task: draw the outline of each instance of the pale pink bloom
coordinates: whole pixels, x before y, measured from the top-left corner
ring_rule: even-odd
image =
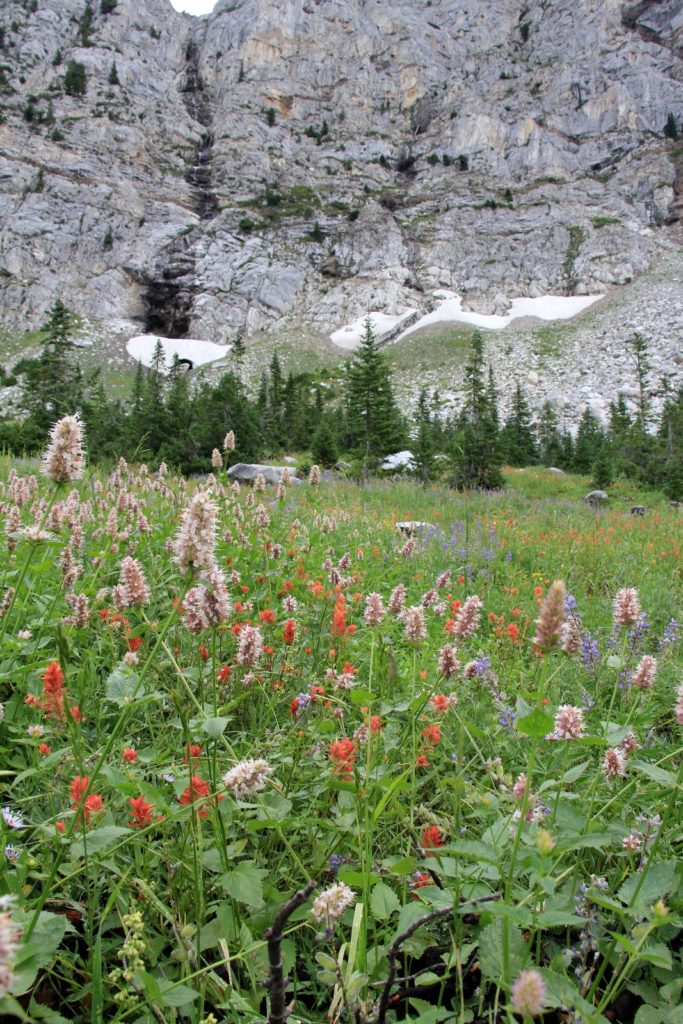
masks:
[[[634,829],[630,834],[622,840],[622,847],[630,852],[636,852],[640,850],[642,843],[641,838],[637,832]]]
[[[223,458],[220,452],[217,448],[214,448],[212,452],[211,459],[212,467],[215,469],[221,469],[223,466]]]
[[[366,599],[366,604],[364,616],[367,624],[373,626],[381,623],[385,615],[385,610],[380,593],[373,592],[368,595]]]
[[[175,544],[175,560],[183,572],[200,569],[209,570],[215,563],[216,528],[218,509],[211,497],[206,492],[197,491],[183,513],[180,527]]]
[[[183,600],[183,621],[190,634],[196,635],[206,628],[217,626],[226,621],[231,609],[231,602],[222,572],[215,566],[206,574],[210,587],[200,584],[190,589],[186,594]]]
[[[677,700],[674,708],[677,724],[683,725],[683,684],[681,684],[677,691]]]
[[[414,552],[416,545],[416,541],[411,536],[405,543],[398,551],[398,554],[405,558],[410,557]]]
[[[626,758],[623,752],[617,748],[609,748],[606,752],[603,761],[603,770],[607,778],[612,778],[621,777],[625,775]]]
[[[6,911],[7,903],[5,898],[0,914],[0,998],[4,997],[8,992],[14,980],[14,965],[16,960],[21,934],[11,917]]]
[[[130,667],[135,666],[139,664],[139,655],[135,652],[129,651],[124,654],[123,659],[124,664]]]
[[[543,1012],[546,993],[545,983],[540,973],[535,970],[525,970],[520,972],[512,987],[511,996],[511,1006],[515,1012],[527,1016],[538,1016]]]
[[[613,616],[615,625],[622,626],[631,625],[639,619],[641,612],[639,597],[637,589],[633,588],[625,588],[619,590],[614,599],[613,612]]]
[[[308,478],[308,483],[311,485],[315,485],[319,484],[321,477],[320,469],[318,465],[313,465],[310,470]]]
[[[579,620],[574,616],[570,616],[569,620],[562,625],[561,638],[561,644],[562,648],[567,654],[574,655],[580,653],[582,646],[582,641],[581,626]]]
[[[356,897],[352,890],[345,883],[336,883],[319,894],[314,901],[311,911],[311,916],[316,923],[324,923],[327,928],[332,927],[348,907],[352,906],[355,901]]]
[[[541,604],[539,616],[536,622],[536,632],[533,643],[542,650],[548,650],[558,645],[560,641],[564,624],[566,593],[564,582],[560,580],[555,580],[549,589]]]
[[[436,589],[441,590],[448,586],[451,580],[451,570],[446,570],[437,577],[436,583]]]
[[[235,437],[234,433],[231,429],[225,436],[223,446],[225,452],[232,451],[235,449]]]
[[[640,748],[640,744],[634,732],[630,732],[622,741],[620,745],[621,750],[625,756],[639,749]]]
[[[523,773],[517,777],[512,789],[512,793],[515,800],[522,801],[526,790],[527,782],[527,775]]]
[[[413,643],[418,643],[426,637],[426,628],[424,612],[423,608],[419,606],[412,606],[405,611],[404,618],[405,623],[404,632],[407,639]]]
[[[271,773],[272,767],[263,759],[250,759],[238,763],[223,775],[223,781],[226,787],[230,789],[235,798],[241,799],[264,789],[266,785],[267,776]]]
[[[555,718],[553,738],[558,739],[575,739],[581,737],[584,731],[583,710],[578,707],[570,705],[563,705],[558,708]]]
[[[446,678],[450,678],[455,675],[459,668],[459,664],[454,647],[450,644],[446,644],[439,650],[438,663],[438,671]]]
[[[66,595],[66,601],[73,610],[73,614],[62,619],[62,624],[82,629],[87,626],[90,617],[89,598],[84,594],[80,594],[70,593]]]
[[[426,608],[433,606],[438,600],[438,592],[434,589],[430,589],[424,593],[421,599],[421,605]]]
[[[476,659],[468,662],[464,667],[463,672],[464,678],[469,679],[474,678],[477,674],[477,663]]]
[[[406,587],[403,583],[399,583],[391,593],[388,604],[388,612],[393,615],[398,616],[402,611],[405,603]]]
[[[244,624],[239,632],[239,644],[236,659],[238,664],[250,667],[254,666],[260,658],[263,652],[263,643],[262,636],[258,628]]]
[[[41,473],[53,481],[59,483],[76,480],[82,477],[85,467],[85,454],[83,446],[83,425],[78,415],[63,417],[52,426],[49,436],[49,442],[41,459]]]
[[[652,689],[657,669],[657,659],[650,655],[644,655],[636,668],[632,681],[633,686],[643,690],[648,690]]]
[[[0,618],[4,617],[7,613],[12,603],[15,593],[15,588],[8,587],[0,603]]]
[[[126,555],[121,564],[119,584],[112,589],[112,599],[117,608],[147,605],[149,601],[149,591],[141,564],[138,560]]]
[[[461,608],[459,610],[453,625],[450,630],[450,634],[457,640],[462,640],[470,638],[477,631],[482,605],[482,600],[476,595],[472,595],[467,597]]]

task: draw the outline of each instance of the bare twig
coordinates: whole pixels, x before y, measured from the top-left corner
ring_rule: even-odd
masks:
[[[388,951],[389,972],[378,1003],[376,1024],[385,1024],[388,1005],[392,987],[396,979],[398,954],[403,943],[424,925],[433,920],[449,918],[459,909],[464,906],[493,901],[500,898],[500,893],[496,892],[477,899],[461,901],[459,908],[445,907],[425,914],[397,936]]]
[[[270,992],[270,1011],[266,1024],[285,1024],[287,1018],[291,1012],[291,1008],[286,1006],[285,997],[286,987],[289,980],[284,974],[281,947],[284,926],[292,913],[307,900],[317,885],[316,881],[312,880],[306,887],[298,891],[287,901],[283,904],[272,926],[265,931],[264,936],[267,941],[267,945],[269,964],[269,978],[266,985]]]

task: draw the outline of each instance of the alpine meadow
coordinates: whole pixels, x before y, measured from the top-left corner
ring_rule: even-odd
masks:
[[[55,0],[0,0],[0,1024],[683,1024],[683,27],[680,0]]]

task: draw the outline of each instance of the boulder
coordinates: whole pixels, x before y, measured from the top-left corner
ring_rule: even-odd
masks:
[[[439,527],[428,522],[420,521],[403,521],[395,523],[397,530],[406,537],[417,537],[421,539],[429,540],[433,538],[442,536],[442,532]]]
[[[630,515],[640,516],[644,516],[647,510],[645,506],[640,505],[636,505],[630,508]]]
[[[598,506],[602,505],[608,501],[608,494],[601,490],[594,490],[585,496],[583,500],[592,506]]]
[[[248,464],[238,463],[228,469],[228,477],[239,482],[253,482],[260,473],[267,483],[276,485],[282,482],[282,477],[286,470],[291,473],[289,467],[279,467],[256,464]],[[290,482],[295,483],[301,483],[294,475],[290,475]]]

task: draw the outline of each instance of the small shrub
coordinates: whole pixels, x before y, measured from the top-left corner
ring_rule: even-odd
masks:
[[[426,157],[426,162],[432,166],[434,166],[439,163],[439,157],[437,153],[433,153]]]
[[[114,85],[119,85],[120,83],[118,76],[117,67],[115,62],[112,63],[108,77],[109,84]]]
[[[78,61],[71,59],[67,67],[64,82],[64,88],[67,95],[74,96],[83,96],[86,92],[86,70],[84,65]]]
[[[239,230],[245,233],[248,233],[252,231],[256,225],[255,226],[255,222],[248,217],[242,217],[239,222]]]
[[[113,235],[112,231],[111,226],[108,226],[104,235],[102,243],[102,247],[103,251],[110,251],[113,246]]]
[[[267,124],[271,127],[274,126],[276,118],[276,112],[273,107],[269,107],[265,109],[265,115]]]
[[[458,156],[458,166],[461,171],[465,171],[469,169],[469,157],[463,153]]]
[[[100,10],[103,15],[107,15],[113,12],[117,5],[117,0],[101,0]]]
[[[671,111],[668,115],[664,130],[665,136],[675,141],[679,139],[679,132],[674,114]]]

